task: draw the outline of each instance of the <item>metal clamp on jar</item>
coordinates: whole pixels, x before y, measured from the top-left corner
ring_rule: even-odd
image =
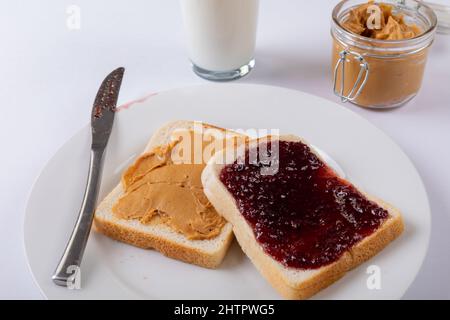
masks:
[[[398,15],[406,24],[417,26],[422,32],[414,38],[395,40],[389,40],[373,38],[354,33],[344,28],[343,23],[349,19],[350,11],[364,4],[359,0],[343,0],[335,7],[332,14],[332,21],[331,34],[333,38],[332,63],[334,75],[333,80],[333,89],[335,94],[340,97],[342,102],[349,101],[359,106],[373,108],[390,108],[402,105],[414,97],[420,89],[427,58],[428,49],[433,42],[437,20],[434,11],[419,1],[413,0],[386,0],[381,3],[392,6],[392,14]]]

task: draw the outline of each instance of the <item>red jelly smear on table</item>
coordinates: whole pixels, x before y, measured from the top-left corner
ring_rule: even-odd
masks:
[[[224,167],[220,174],[220,179],[234,198],[241,213],[253,230],[255,237],[266,253],[287,267],[306,269],[316,269],[338,260],[342,254],[362,239],[373,233],[388,216],[388,212],[375,203],[370,201],[351,184],[340,178],[310,150],[308,146],[300,142],[292,142],[280,141],[278,145],[279,157],[278,171],[274,174],[262,174],[261,169],[267,165],[267,161],[249,161],[249,149],[245,154],[245,161],[235,162]],[[261,142],[258,151],[264,150],[267,156],[276,151],[275,144]]]

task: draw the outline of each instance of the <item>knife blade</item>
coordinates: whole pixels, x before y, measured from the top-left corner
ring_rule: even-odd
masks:
[[[121,67],[116,69],[107,76],[102,83],[99,89],[93,105],[91,116],[92,140],[92,147],[103,147],[107,142],[112,129],[117,101],[122,80],[124,72],[124,68]]]
[[[122,80],[124,72],[124,68],[120,67],[110,73],[103,81],[97,93],[93,106],[91,114],[91,122],[92,140],[89,170],[85,192],[78,218],[60,261],[52,277],[53,282],[58,285],[67,287],[71,289],[76,288],[80,285],[81,268],[81,262],[88,239],[93,220],[94,212],[97,200],[103,165],[104,154],[113,126],[115,111]]]

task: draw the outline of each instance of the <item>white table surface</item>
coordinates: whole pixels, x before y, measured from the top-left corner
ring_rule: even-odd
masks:
[[[43,298],[28,269],[23,244],[23,225],[26,202],[34,180],[50,158],[67,140],[88,122],[91,106],[100,82],[107,73],[118,66],[126,66],[126,74],[120,95],[120,104],[149,93],[188,85],[208,83],[191,73],[185,50],[179,4],[176,0],[90,1],[45,0],[29,1],[7,1],[0,12],[1,65],[0,84],[0,135],[1,139],[0,174],[0,298]],[[450,59],[450,36],[438,35],[431,50],[422,89],[413,101],[399,109],[388,111],[369,111],[347,104],[342,106],[358,113],[382,129],[398,143],[414,162],[426,185],[432,209],[432,235],[427,257],[417,278],[404,296],[411,299],[450,298]],[[267,84],[297,89],[337,102],[331,91],[329,22],[331,11],[337,0],[306,1],[302,0],[261,0],[255,68],[250,75],[238,82]],[[75,3],[81,10],[81,29],[69,30],[66,26],[66,8]]]

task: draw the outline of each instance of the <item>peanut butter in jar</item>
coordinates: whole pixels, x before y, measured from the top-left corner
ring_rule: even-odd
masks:
[[[420,89],[427,59],[428,49],[433,41],[436,24],[436,16],[432,10],[415,0],[386,0],[381,3],[371,1],[367,3],[353,0],[344,0],[337,5],[333,11],[332,38],[333,36],[332,62],[334,77],[334,90],[343,102],[349,101],[362,107],[377,108],[387,108],[399,106],[413,98]],[[373,15],[379,13],[379,18],[374,26]]]

